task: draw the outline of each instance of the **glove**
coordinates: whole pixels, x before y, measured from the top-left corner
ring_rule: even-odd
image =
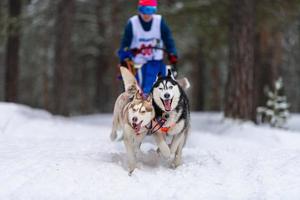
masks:
[[[176,55],[172,54],[168,54],[168,59],[171,65],[176,65],[178,61],[178,57]]]
[[[121,49],[118,51],[118,55],[121,61],[122,62],[128,59],[129,60],[131,60],[133,57],[133,55],[131,51],[129,50],[127,49],[129,48],[123,48],[125,49]]]
[[[129,68],[128,63],[127,61],[121,61],[120,64],[120,66],[124,67]]]

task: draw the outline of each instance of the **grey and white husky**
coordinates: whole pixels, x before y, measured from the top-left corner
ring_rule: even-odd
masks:
[[[153,104],[155,109],[157,123],[160,124],[160,128],[153,134],[156,139],[159,149],[159,150],[166,158],[169,153],[169,159],[171,162],[171,166],[175,168],[181,164],[182,156],[182,150],[186,142],[189,133],[190,127],[190,111],[189,102],[187,96],[185,92],[178,82],[173,77],[170,70],[167,77],[160,77],[159,76],[152,89],[153,100]],[[171,137],[171,143],[167,144],[166,137]]]
[[[118,97],[115,103],[113,118],[113,122],[112,131],[110,136],[113,141],[117,138],[117,131],[122,129],[123,133],[123,140],[126,148],[128,159],[129,174],[130,176],[136,167],[136,155],[140,150],[140,146],[142,141],[147,134],[149,129],[147,127],[155,117],[155,111],[152,102],[152,98],[151,94],[146,100],[140,93],[139,88],[134,76],[126,69],[128,68],[121,67],[121,72],[125,87],[125,91]]]

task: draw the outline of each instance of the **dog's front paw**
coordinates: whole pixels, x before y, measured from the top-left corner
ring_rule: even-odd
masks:
[[[169,154],[171,155],[167,158],[167,162],[170,167],[170,168],[174,168],[173,165],[175,157],[175,154]]]
[[[132,176],[132,174],[134,170],[135,169],[131,170],[130,170],[128,174],[128,176]]]
[[[171,162],[170,163],[170,167],[174,169],[175,169],[179,166],[181,165],[181,158],[177,156],[174,155],[174,156]]]
[[[134,171],[135,170],[137,166],[136,167],[136,163],[132,164],[129,164],[128,169],[129,173],[128,174],[130,177]]]

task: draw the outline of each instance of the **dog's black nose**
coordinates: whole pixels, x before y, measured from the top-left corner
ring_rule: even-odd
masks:
[[[170,98],[170,94],[169,93],[165,93],[164,96],[166,99]]]
[[[137,122],[138,120],[138,118],[137,117],[133,117],[132,120],[133,122]]]

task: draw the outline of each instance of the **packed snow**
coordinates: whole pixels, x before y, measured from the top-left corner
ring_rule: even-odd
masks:
[[[122,142],[111,142],[109,138],[111,126],[112,115],[97,115],[67,118],[52,115],[45,111],[13,104],[0,103],[0,200],[58,200],[62,199],[115,200],[142,200],[146,199],[195,200],[203,199],[224,200],[246,199],[257,200],[267,199],[274,200],[300,200],[300,115],[294,115],[289,119],[287,129],[275,129],[263,126],[258,127],[253,124],[223,119],[222,114],[218,113],[192,113],[192,130],[186,146],[183,151],[183,164],[175,170],[168,167],[166,162],[155,153],[156,146],[150,136],[141,147],[144,154],[140,159],[139,169],[130,177],[127,172],[125,148]]]

